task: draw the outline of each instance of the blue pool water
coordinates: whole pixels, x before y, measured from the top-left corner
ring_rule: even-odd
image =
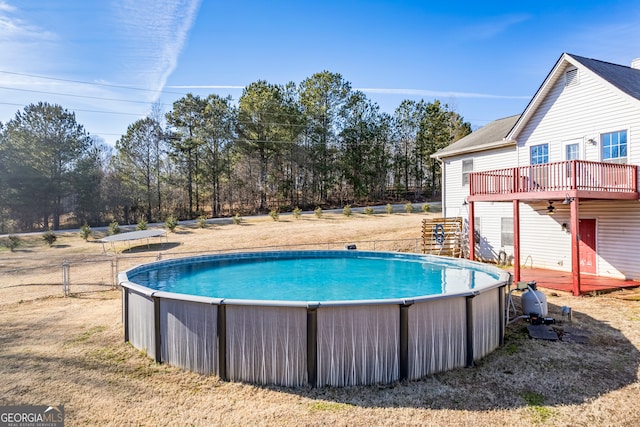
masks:
[[[354,256],[352,251],[341,252],[349,256],[334,255],[339,252],[329,252],[323,255],[321,250],[316,256],[286,255],[279,254],[274,257],[259,255],[247,258],[222,257],[188,262],[169,262],[130,271],[127,276],[130,281],[160,291],[229,299],[301,301],[336,301],[410,298],[448,293],[467,292],[475,288],[495,283],[496,277],[485,272],[459,266],[452,262],[435,262],[419,255],[392,255],[381,253],[360,253]]]

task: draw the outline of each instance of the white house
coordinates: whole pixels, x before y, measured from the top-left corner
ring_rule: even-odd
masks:
[[[507,258],[514,263],[514,280],[520,280],[520,267],[524,265],[572,272],[574,295],[580,294],[580,275],[589,274],[640,281],[640,263],[637,258],[640,247],[640,208],[637,167],[640,162],[640,61],[636,60],[630,67],[563,53],[522,114],[494,121],[433,155],[443,163],[443,216],[463,216],[474,233],[469,233],[469,257],[499,261]]]

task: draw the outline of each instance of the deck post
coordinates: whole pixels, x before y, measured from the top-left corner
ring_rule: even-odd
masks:
[[[469,247],[469,259],[473,261],[475,260],[475,223],[474,218],[475,214],[474,209],[474,201],[469,201],[468,219]]]
[[[572,264],[572,292],[574,296],[581,296],[580,271],[580,254],[579,243],[580,239],[579,226],[579,201],[577,197],[571,202],[571,217],[570,221],[571,225],[571,238],[572,244],[571,248]]]
[[[514,252],[513,257],[514,255],[513,265],[514,263],[514,279],[515,283],[519,282],[521,278],[520,265],[520,230],[519,223],[520,225],[519,212],[519,200],[515,199],[517,200],[513,200],[513,220],[514,234],[513,238]]]

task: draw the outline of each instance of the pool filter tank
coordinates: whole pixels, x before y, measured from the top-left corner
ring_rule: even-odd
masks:
[[[530,282],[528,285],[527,290],[522,294],[521,301],[523,313],[527,315],[533,315],[544,318],[548,313],[548,309],[546,297],[543,293],[537,290],[536,282]]]

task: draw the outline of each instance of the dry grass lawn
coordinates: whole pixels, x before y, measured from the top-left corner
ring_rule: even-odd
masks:
[[[512,324],[507,330],[506,345],[471,367],[430,376],[419,381],[382,386],[345,388],[291,389],[224,382],[156,363],[123,341],[120,293],[106,286],[91,288],[91,292],[75,292],[64,298],[55,286],[39,283],[37,278],[15,282],[10,274],[0,279],[0,405],[36,404],[41,405],[65,404],[67,425],[446,425],[639,426],[640,304],[637,294],[629,291],[579,298],[547,292],[551,315],[559,319],[559,306],[568,305],[573,308],[573,323],[555,325],[565,336],[558,342],[537,341],[527,338],[524,322]],[[154,256],[209,250],[326,242],[357,242],[389,240],[399,250],[407,250],[405,239],[418,239],[424,214],[356,215],[350,218],[328,214],[320,219],[307,215],[299,220],[283,216],[278,223],[268,218],[247,219],[243,225],[223,224],[202,229],[180,226],[164,248],[151,247]],[[41,265],[63,258],[78,262],[105,260],[101,245],[83,242],[76,234],[61,235],[55,247],[44,247],[35,239],[13,253],[0,251],[2,269]],[[86,262],[84,270],[109,285],[110,264],[103,262]],[[583,343],[569,338],[583,335]],[[148,254],[144,246],[137,253]]]

